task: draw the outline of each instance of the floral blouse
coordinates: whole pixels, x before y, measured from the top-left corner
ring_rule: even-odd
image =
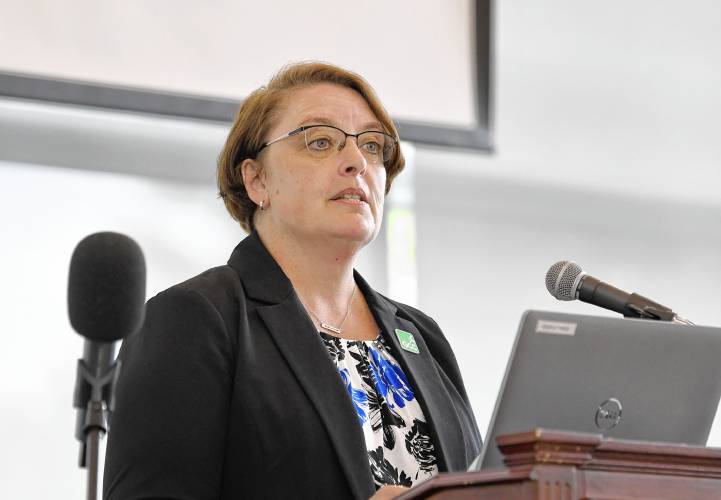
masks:
[[[371,469],[376,487],[387,485],[400,485],[408,487],[438,474],[436,455],[425,418],[407,378],[392,355],[389,347],[380,334],[374,341],[359,341],[343,339],[320,332],[321,337],[331,357],[354,404],[364,434]]]

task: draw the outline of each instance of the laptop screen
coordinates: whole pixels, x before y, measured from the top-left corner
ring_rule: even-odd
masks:
[[[498,435],[531,430],[536,427],[603,434],[611,438],[705,445],[721,396],[721,329],[645,320],[602,317],[535,311],[527,311],[522,318],[486,437],[484,449],[476,464],[483,468],[503,467],[502,457],[495,444]]]

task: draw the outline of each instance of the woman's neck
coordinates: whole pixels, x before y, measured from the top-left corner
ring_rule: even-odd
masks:
[[[326,322],[346,313],[354,288],[353,269],[358,251],[362,245],[338,239],[325,239],[320,241],[316,238],[303,239],[290,235],[282,235],[261,227],[258,231],[261,241],[289,279],[304,305]]]

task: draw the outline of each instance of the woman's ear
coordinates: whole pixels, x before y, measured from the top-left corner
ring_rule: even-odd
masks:
[[[265,182],[265,174],[261,164],[256,159],[245,159],[240,165],[243,182],[249,197],[256,205],[260,205],[263,201],[267,200],[267,192]]]

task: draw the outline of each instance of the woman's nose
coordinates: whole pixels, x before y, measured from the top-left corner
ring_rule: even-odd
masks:
[[[340,156],[342,160],[339,167],[343,175],[363,175],[367,169],[368,165],[368,161],[359,148],[356,140],[349,138],[340,152]]]

